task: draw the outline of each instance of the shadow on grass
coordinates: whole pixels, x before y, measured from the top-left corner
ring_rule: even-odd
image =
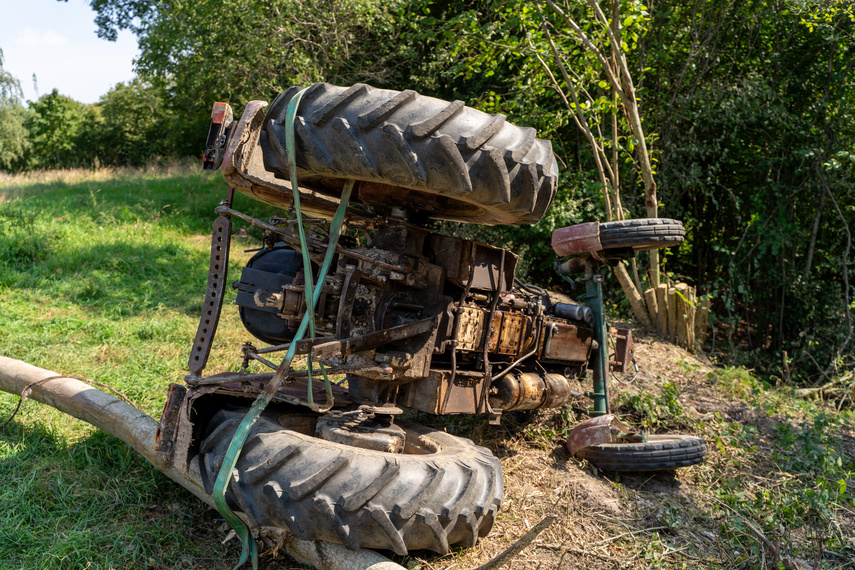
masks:
[[[117,438],[99,430],[79,442],[68,445],[63,436],[38,423],[30,425],[26,418],[9,424],[0,433],[0,558],[2,568],[188,568],[193,567],[224,568],[239,556],[239,544],[220,545],[219,518],[189,493],[160,473]]]
[[[125,317],[137,316],[162,306],[168,307],[190,316],[198,315],[204,295],[207,277],[208,261],[206,254],[190,250],[177,242],[154,246],[128,242],[64,244],[62,253],[51,253],[41,260],[29,260],[18,258],[16,262],[6,264],[5,276],[0,281],[11,289],[26,290],[38,297],[69,302],[89,310],[95,310],[106,316]]]

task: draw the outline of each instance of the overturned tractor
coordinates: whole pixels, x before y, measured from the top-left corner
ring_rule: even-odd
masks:
[[[655,437],[632,432],[610,416],[607,382],[608,342],[603,319],[600,266],[642,250],[680,244],[684,234],[681,223],[663,218],[584,224],[555,232],[554,248],[566,260],[556,266],[560,273],[586,287],[580,303],[555,301],[545,290],[514,279],[518,256],[506,249],[434,232],[433,219],[483,224],[534,224],[544,215],[554,195],[559,174],[550,143],[498,116],[405,91],[397,92],[357,85],[347,88],[320,83],[306,89],[290,88],[270,104],[250,102],[237,122],[227,104],[215,104],[204,167],[221,170],[231,189],[216,211],[207,292],[184,386],[172,385],[158,434],[158,453],[178,470],[199,477],[225,516],[249,538],[249,528],[283,527],[300,539],[392,550],[401,555],[414,548],[446,553],[452,545],[473,545],[491,529],[502,500],[502,476],[498,460],[486,449],[461,438],[399,419],[405,408],[439,415],[476,414],[498,424],[506,411],[560,407],[583,392],[593,400],[592,418],[571,439],[573,451],[608,469],[671,469],[700,462],[706,453],[702,440],[683,436]],[[240,347],[241,371],[207,376],[203,373],[229,286],[237,289],[237,311],[253,340]],[[232,221],[236,218],[263,229],[263,245],[233,281],[226,276]],[[262,221],[232,208],[234,191],[281,208],[283,215]],[[613,365],[621,367],[631,358],[631,334],[622,333]]]

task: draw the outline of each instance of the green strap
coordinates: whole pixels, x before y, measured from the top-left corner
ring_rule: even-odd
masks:
[[[253,570],[258,570],[258,552],[247,525],[230,509],[225,500],[225,491],[251,428],[282,385],[294,358],[298,341],[303,338],[308,328],[314,337],[314,311],[319,300],[322,286],[331,265],[354,184],[352,180],[348,181],[342,191],[340,203],[331,225],[330,239],[318,279],[318,287],[313,287],[311,264],[302,221],[297,180],[293,127],[297,109],[305,89],[296,94],[289,103],[286,113],[286,141],[294,202],[299,228],[306,280],[306,299],[311,301],[296,333],[282,362],[265,388],[259,395],[237,429],[230,443],[215,482],[213,496],[215,506],[229,523],[242,541],[242,553],[235,570],[240,567],[251,557]],[[333,400],[331,386],[325,370],[321,365],[326,386],[327,400],[327,409],[332,406]],[[314,409],[311,380],[309,376],[308,404]]]

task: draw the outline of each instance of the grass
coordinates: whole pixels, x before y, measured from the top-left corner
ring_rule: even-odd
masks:
[[[70,171],[25,177],[5,177],[0,185],[0,353],[56,372],[89,378],[114,387],[150,415],[158,418],[168,383],[182,381],[206,283],[210,227],[214,209],[227,190],[220,176],[193,172],[186,167],[113,172]],[[221,546],[217,540],[220,521],[193,498],[111,436],[35,402],[26,402],[13,422],[0,433],[0,568],[129,568],[228,567],[236,545]],[[238,364],[233,349],[242,328],[233,316],[225,316],[208,370],[234,369]],[[0,393],[0,421],[6,420],[18,397]],[[230,270],[235,275],[245,254],[236,244]],[[242,206],[263,215],[264,211],[246,199]]]

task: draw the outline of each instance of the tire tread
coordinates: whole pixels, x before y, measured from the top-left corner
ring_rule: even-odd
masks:
[[[501,503],[502,479],[498,460],[488,451],[467,440],[401,422],[406,428],[436,439],[441,444],[438,453],[426,455],[385,454],[342,445],[306,436],[282,427],[273,416],[262,416],[252,428],[227,491],[226,500],[260,526],[285,527],[302,540],[324,540],[342,543],[349,548],[389,548],[402,556],[412,549],[426,549],[445,554],[456,544],[470,545],[489,532]],[[209,423],[200,445],[199,467],[205,487],[210,492],[226,450],[246,410],[218,411]]]

